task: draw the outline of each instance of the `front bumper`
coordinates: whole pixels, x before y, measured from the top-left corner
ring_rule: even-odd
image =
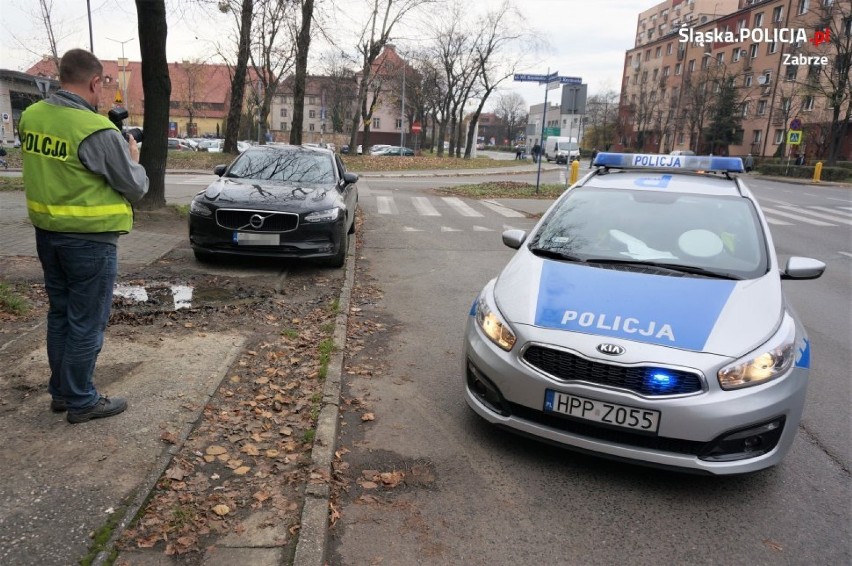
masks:
[[[722,391],[714,381],[716,372],[705,371],[708,382],[702,392],[690,395],[667,397],[650,397],[623,390],[574,381],[559,380],[532,367],[518,356],[529,338],[518,334],[518,342],[510,352],[501,351],[483,334],[472,316],[468,318],[464,348],[465,398],[470,407],[488,422],[533,437],[600,456],[652,466],[719,475],[752,472],[778,464],[793,444],[804,405],[807,383],[807,369],[794,367],[788,374],[764,385],[732,391]],[[660,411],[659,429],[656,435],[561,416],[543,410],[546,389],[625,406]],[[743,431],[764,433],[759,439],[775,446],[750,458],[748,451],[723,454],[744,435],[734,434]],[[720,367],[727,360],[713,355],[679,352],[678,367],[691,367],[683,362],[691,355],[701,360],[701,367]],[[595,336],[572,333],[578,351],[590,352],[600,340]],[[735,440],[724,442],[720,450],[720,440],[732,436]],[[540,329],[536,329],[536,341],[541,341]]]
[[[191,246],[194,250],[212,255],[293,258],[321,258],[334,256],[344,242],[346,215],[333,222],[311,224],[302,222],[295,230],[279,233],[280,241],[279,245],[243,245],[234,242],[234,231],[218,226],[213,218],[194,215],[190,215],[189,224],[189,237]]]

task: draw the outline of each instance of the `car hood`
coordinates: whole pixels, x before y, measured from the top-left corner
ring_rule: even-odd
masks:
[[[643,273],[561,262],[539,257],[522,247],[499,276],[494,287],[495,300],[500,311],[510,324],[518,324],[605,336],[733,357],[746,353],[773,335],[782,319],[784,303],[779,276],[773,272],[754,280],[737,281],[688,276],[681,277]]]
[[[285,210],[294,212],[315,210],[332,204],[338,195],[334,187],[298,186],[284,183],[247,179],[223,178],[212,183],[198,196],[220,207],[236,206],[278,210]]]

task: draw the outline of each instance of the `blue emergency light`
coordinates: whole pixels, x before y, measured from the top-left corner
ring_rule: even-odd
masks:
[[[592,165],[611,168],[628,169],[662,169],[692,171],[711,171],[740,173],[744,172],[743,159],[736,157],[698,156],[644,154],[607,153],[608,152],[598,153]]]

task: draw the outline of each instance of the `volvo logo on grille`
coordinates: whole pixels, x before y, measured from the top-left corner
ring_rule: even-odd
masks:
[[[258,214],[253,214],[249,220],[250,226],[256,229],[260,229],[263,226],[265,218]]]
[[[596,348],[600,353],[608,355],[617,356],[623,354],[625,351],[625,349],[619,345],[604,343],[603,344],[599,344]]]

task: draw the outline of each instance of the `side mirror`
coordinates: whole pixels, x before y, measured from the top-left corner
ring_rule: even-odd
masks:
[[[343,176],[343,180],[345,184],[349,184],[356,183],[360,177],[356,174],[351,172],[345,172]]]
[[[785,267],[781,274],[781,280],[803,280],[819,278],[823,273],[826,267],[825,263],[816,259],[794,256],[789,258]]]
[[[227,165],[223,164],[221,165],[214,166],[213,173],[221,177],[224,173],[227,168]]]
[[[515,249],[519,249],[526,239],[527,235],[526,231],[515,229],[509,230],[502,233],[502,242],[508,247]]]

